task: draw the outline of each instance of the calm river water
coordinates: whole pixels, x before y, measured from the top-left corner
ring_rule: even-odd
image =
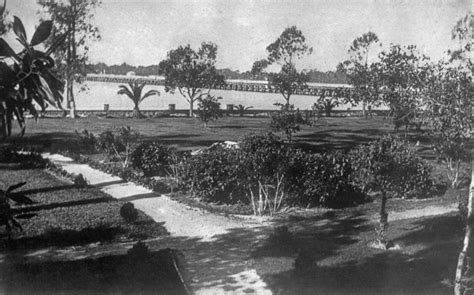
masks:
[[[75,94],[77,110],[103,110],[105,104],[109,104],[109,110],[132,110],[133,104],[129,98],[123,95],[118,95],[117,92],[120,84],[116,83],[109,83],[86,81],[89,91],[78,92],[76,87]],[[228,104],[251,106],[255,109],[278,109],[274,104],[276,102],[284,103],[283,95],[272,93],[246,92],[237,91],[211,90],[211,94],[215,96],[222,97],[221,105],[224,110]],[[189,104],[178,92],[174,94],[166,93],[163,86],[158,86],[146,85],[143,93],[151,89],[157,89],[162,94],[159,96],[151,96],[144,100],[140,105],[140,109],[147,110],[168,109],[168,104],[175,104],[177,109],[189,109]],[[310,109],[316,100],[317,96],[309,96],[293,95],[290,102],[297,108],[303,110]],[[342,105],[335,109],[345,110],[350,107],[353,109],[350,105]],[[198,108],[196,103],[195,108]]]

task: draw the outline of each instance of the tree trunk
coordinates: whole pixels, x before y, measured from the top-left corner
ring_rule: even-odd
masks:
[[[467,220],[466,224],[464,240],[462,249],[459,255],[458,260],[455,276],[454,291],[454,295],[461,295],[465,292],[462,282],[463,274],[465,271],[466,262],[466,258],[467,254],[470,249],[471,245],[470,240],[472,232],[472,227],[474,219],[472,214],[473,198],[473,194],[474,186],[473,179],[471,176],[471,183],[469,192]],[[471,158],[471,173],[473,172],[472,168],[474,168],[474,159]]]
[[[68,69],[67,73],[68,77],[67,86],[68,98],[68,102],[70,113],[71,118],[76,118],[76,108],[73,90],[74,82],[74,72],[72,62],[76,60],[77,58],[76,54],[76,50],[77,46],[75,41],[76,25],[76,18],[74,18],[71,25],[68,27],[72,30],[69,37],[68,52],[68,63],[67,65]],[[76,2],[71,2],[74,14],[77,14],[76,7]]]
[[[69,79],[68,83],[67,84],[67,108],[69,109],[71,118],[75,118],[76,112],[76,108],[73,91],[73,79]]]
[[[133,118],[137,119],[141,118],[141,115],[138,105],[135,105],[133,111]]]
[[[362,114],[364,118],[367,118],[366,106],[366,102],[364,99],[362,102]]]
[[[194,101],[190,101],[189,117],[193,117],[194,113]]]
[[[326,108],[325,113],[326,113],[326,117],[331,117],[331,109]]]
[[[378,236],[378,240],[381,246],[383,246],[386,250],[388,247],[388,242],[386,238],[386,230],[388,226],[388,215],[386,211],[386,205],[387,199],[386,192],[382,190],[381,202],[380,213],[379,228],[377,231]]]
[[[6,128],[7,130],[5,115],[5,109],[0,104],[0,139],[3,140],[7,137],[7,133]]]

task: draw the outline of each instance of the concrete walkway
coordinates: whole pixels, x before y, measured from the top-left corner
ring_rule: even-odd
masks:
[[[187,271],[191,278],[190,286],[195,294],[240,294],[244,293],[265,294],[272,294],[265,283],[251,266],[249,262],[250,249],[261,233],[259,229],[266,225],[265,218],[249,217],[231,218],[221,215],[213,214],[196,209],[177,202],[165,195],[161,195],[141,186],[125,181],[118,177],[104,173],[85,164],[77,164],[72,159],[59,155],[46,153],[42,155],[69,173],[77,175],[82,174],[88,183],[115,198],[132,202],[134,205],[166,228],[173,238],[177,239],[176,248],[182,251],[185,256]],[[241,245],[232,238],[238,231],[241,235],[244,231],[246,239]]]

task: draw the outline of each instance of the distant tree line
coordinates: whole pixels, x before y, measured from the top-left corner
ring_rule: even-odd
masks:
[[[135,72],[135,74],[141,76],[158,75],[158,65],[140,66],[135,66],[124,63],[120,65],[108,65],[104,63],[89,64],[87,71],[90,73],[104,73],[109,74],[124,75],[130,72]],[[312,70],[306,71],[310,82],[327,83],[347,83],[345,74],[334,71],[329,71],[325,72],[314,69]],[[228,68],[223,69],[219,69],[216,71],[227,79],[260,80],[268,79],[268,73],[262,73],[258,75],[253,75],[250,70],[248,71],[242,72],[238,70],[232,70]]]

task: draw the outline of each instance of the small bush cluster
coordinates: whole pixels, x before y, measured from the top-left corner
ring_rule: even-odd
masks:
[[[300,206],[311,207],[322,205],[326,207],[335,208],[354,206],[369,200],[361,189],[355,185],[352,181],[353,170],[349,159],[341,153],[328,153],[318,154],[297,152],[291,160],[292,172],[291,191],[297,192],[293,200]]]
[[[98,139],[94,134],[90,132],[86,129],[85,129],[81,132],[77,132],[79,131],[75,130],[76,135],[79,139],[79,141],[82,147],[82,150],[89,154],[91,154],[95,153],[99,151],[99,144]]]
[[[281,132],[285,134],[289,142],[291,142],[293,134],[297,133],[300,129],[301,125],[309,125],[309,122],[303,118],[302,113],[298,110],[294,111],[294,105],[284,105],[276,103],[275,105],[281,107],[281,110],[272,114],[271,119],[270,127],[272,131],[277,132]]]
[[[263,135],[251,134],[242,139],[237,150],[218,146],[210,151],[189,158],[186,165],[185,173],[180,176],[180,181],[184,184],[184,188],[190,190],[195,195],[206,201],[219,202],[231,202],[244,201],[252,205],[256,213],[261,214],[265,212],[274,213],[285,204],[291,203],[295,205],[308,206],[321,206],[337,208],[360,203],[365,201],[360,190],[351,183],[351,169],[347,159],[340,154],[314,154],[292,149],[281,143],[278,137],[271,133]]]
[[[133,203],[129,202],[123,204],[120,209],[120,214],[125,221],[130,223],[136,221],[138,217],[138,211],[135,207]]]
[[[207,150],[202,153],[189,158],[181,163],[179,177],[181,187],[189,191],[201,199],[208,202],[227,202],[238,201],[234,197],[234,191],[238,185],[236,185],[237,175],[236,171],[237,165],[237,153],[235,149],[230,149],[220,146],[216,146],[211,149]]]
[[[147,176],[156,175],[166,175],[170,173],[170,166],[174,157],[176,153],[175,149],[161,144],[156,142],[152,142],[150,143],[143,143],[137,146],[132,153],[131,156],[132,167],[139,169]]]
[[[132,152],[135,144],[139,136],[139,133],[128,126],[123,126],[112,130],[107,130],[101,133],[98,138],[98,148],[107,154],[111,160],[118,160],[122,165],[125,169],[129,166],[130,158]]]
[[[397,137],[386,136],[366,145],[362,145],[350,151],[349,156],[351,164],[353,168],[354,182],[365,192],[381,190],[388,194],[388,197],[403,198],[423,198],[432,191],[434,186],[431,174],[431,168],[417,155],[414,147]]]
[[[251,204],[256,212],[276,210],[285,204],[309,207],[320,206],[334,208],[353,206],[368,201],[367,193],[384,189],[389,197],[402,198],[421,198],[430,193],[433,187],[430,167],[415,154],[415,149],[405,142],[397,138],[387,137],[353,149],[348,155],[340,153],[311,153],[289,147],[281,142],[276,135],[271,134],[251,134],[242,139],[238,149],[228,148],[218,146],[201,154],[191,157],[186,161],[184,171],[179,177],[184,189],[191,191],[194,195],[208,202],[231,202],[244,201]]]

